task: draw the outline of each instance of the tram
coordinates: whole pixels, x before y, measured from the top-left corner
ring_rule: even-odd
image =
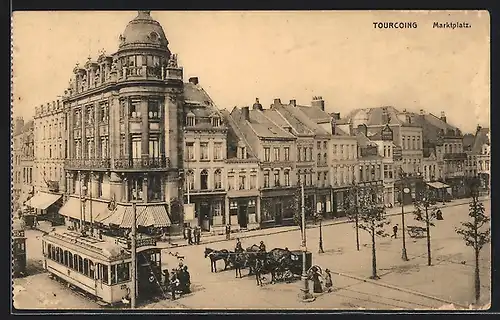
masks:
[[[12,271],[13,277],[18,277],[22,276],[26,274],[26,265],[27,261],[26,256],[26,240],[24,227],[22,222],[14,219],[12,229]]]
[[[132,259],[130,248],[127,242],[100,239],[74,231],[52,231],[42,237],[42,249],[44,257],[44,269],[54,276],[84,291],[109,305],[119,304],[125,299],[130,301],[130,292],[132,285],[131,263]],[[141,239],[136,251],[137,263],[137,300],[148,299],[161,293],[161,249],[157,248],[154,239]]]

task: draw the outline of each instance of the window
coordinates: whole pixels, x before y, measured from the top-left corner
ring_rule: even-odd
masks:
[[[275,170],[277,171],[274,171],[274,186],[280,186],[280,175],[279,171]]]
[[[221,121],[219,117],[212,117],[212,126],[215,127],[219,127],[221,125]]]
[[[95,147],[94,143],[94,139],[90,138],[91,139],[87,139],[87,143],[88,159],[93,159],[94,157],[94,147]]]
[[[284,186],[290,186],[290,172],[287,170],[285,170],[284,173]]]
[[[117,265],[112,265],[111,268],[111,283],[112,285],[117,283],[117,279],[116,274]]]
[[[308,161],[307,156],[307,148],[305,147],[303,147],[303,161]]]
[[[194,160],[195,156],[194,155],[194,142],[186,142],[186,158],[189,160]]]
[[[100,154],[103,159],[107,159],[108,157],[108,137],[101,137],[101,141],[100,148],[101,146]]]
[[[121,134],[120,137],[120,156],[125,156],[127,146],[126,145],[126,138],[124,134]]]
[[[191,114],[186,117],[186,125],[189,126],[195,126],[195,119],[194,115]]]
[[[344,157],[344,145],[340,145],[340,151],[341,159],[345,158]]]
[[[159,142],[158,137],[151,137],[150,135],[149,146],[149,157],[158,159],[160,155],[159,146]]]
[[[222,216],[222,201],[218,200],[215,200],[213,203],[213,216]]]
[[[387,157],[387,146],[383,146],[383,156],[386,157]]]
[[[239,190],[244,190],[246,185],[246,176],[242,174],[240,174],[239,179]]]
[[[214,143],[214,160],[221,160],[222,158],[222,143],[218,142],[216,143]]]
[[[301,149],[300,147],[297,147],[297,157],[299,162],[302,162],[302,158]]]
[[[109,112],[108,103],[102,103],[100,106],[100,117],[99,119],[101,123],[108,123],[109,117]]]
[[[237,157],[240,159],[246,159],[247,157],[246,148],[244,147],[238,147],[238,152],[237,150],[238,154]]]
[[[205,169],[201,171],[200,176],[200,187],[203,191],[204,190],[208,189],[208,173]]]
[[[214,173],[214,188],[217,189],[222,189],[222,178],[221,171],[220,169],[216,169]]]
[[[138,138],[137,136],[131,138],[132,142],[132,158],[135,159],[140,159],[142,154],[141,145],[141,139],[140,135]]]
[[[264,147],[264,160],[265,162],[269,162],[270,160],[270,148],[268,147]]]
[[[338,151],[337,150],[337,144],[333,144],[333,153],[334,159],[336,156]]]
[[[274,157],[274,161],[280,161],[280,150],[279,148],[275,148],[273,149]]]
[[[80,110],[75,110],[74,115],[75,123],[76,127],[80,127],[81,125],[81,114]],[[43,138],[45,138],[45,127],[44,125],[43,132]]]
[[[264,186],[265,188],[269,188],[270,184],[269,178],[270,180],[269,174],[270,176],[269,171],[265,171],[264,174]]]
[[[327,141],[324,141],[323,143],[323,147],[326,151],[327,147]]]
[[[194,189],[194,172],[191,170],[189,170],[186,175],[186,187],[190,190]]]
[[[308,157],[308,161],[313,161],[313,149],[311,146],[309,149]]]
[[[229,190],[233,190],[235,189],[234,186],[234,173],[229,173],[228,176],[228,188]]]
[[[108,284],[109,279],[108,270],[108,266],[106,265],[100,265],[101,267],[101,277],[104,283]]]
[[[141,117],[140,106],[140,101],[136,100],[132,100],[130,104],[129,115],[130,118],[137,119]]]
[[[414,135],[412,138],[412,149],[417,149],[416,144],[416,138]]]
[[[135,200],[143,200],[143,178],[141,177],[136,177],[138,178],[134,178],[130,179],[130,199]]]
[[[324,177],[323,175],[324,180],[323,182],[323,186],[327,186],[328,184],[328,172],[324,172]]]
[[[162,182],[161,177],[162,176],[154,174],[149,175],[147,182],[148,184],[148,190],[147,188],[148,196],[148,201],[161,201],[163,197],[162,196],[162,192],[161,188]]]
[[[126,262],[128,263],[123,263],[119,264],[116,266],[117,272],[117,281],[118,283],[123,282],[130,280],[130,263]],[[115,266],[112,266],[112,270],[113,268]]]
[[[93,124],[94,122],[94,108],[92,106],[88,106],[86,109],[85,116],[86,120],[86,124]],[[49,127],[51,127],[50,125]]]
[[[290,148],[288,147],[284,147],[284,161],[288,161],[290,160],[289,155]]]
[[[317,146],[318,152],[321,148],[321,143],[319,140],[317,143]]]
[[[416,139],[416,144],[417,142],[416,147],[417,149],[421,149],[420,140],[420,136],[417,136]]]
[[[250,177],[250,189],[256,189],[257,185],[257,177],[255,173],[252,173]]]
[[[317,164],[320,165],[321,163],[321,153],[318,152],[317,157]]]
[[[149,100],[148,103],[148,118],[151,119],[160,119],[160,108],[159,101],[151,100]]]
[[[200,159],[203,160],[207,160],[209,159],[208,144],[207,142],[204,142],[200,143]]]

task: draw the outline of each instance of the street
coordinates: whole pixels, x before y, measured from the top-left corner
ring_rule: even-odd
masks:
[[[409,261],[401,260],[401,230],[396,238],[377,238],[377,263],[380,280],[368,280],[371,273],[371,243],[368,233],[360,229],[361,251],[356,251],[355,230],[350,223],[323,226],[323,246],[326,253],[318,254],[319,228],[307,229],[308,249],[313,252],[313,264],[318,265],[323,269],[328,268],[332,271],[334,292],[317,295],[315,302],[304,304],[299,298],[302,282],[269,284],[269,274],[263,287],[257,287],[255,277],[247,277],[248,270],[242,270],[243,278],[236,280],[234,270],[222,271],[224,262],[218,261],[218,273],[211,273],[209,260],[204,258],[205,247],[234,250],[235,240],[196,246],[182,247],[162,250],[162,267],[170,269],[177,266],[178,260],[172,255],[176,253],[185,257],[183,263],[188,266],[192,281],[193,292],[175,301],[164,300],[141,307],[151,309],[183,308],[192,309],[349,309],[433,309],[451,303],[467,307],[474,300],[474,258],[473,249],[466,246],[455,230],[461,221],[468,220],[468,204],[442,209],[444,220],[435,222],[436,226],[431,229],[432,266],[427,266],[426,237],[417,239],[406,236],[406,244]],[[48,278],[45,272],[15,280],[15,306],[19,308],[99,308],[99,305]],[[300,249],[300,231],[291,231],[241,240],[244,248],[264,241],[268,250],[278,247],[287,247],[291,250]],[[481,282],[481,301],[485,304],[490,301],[491,266],[490,259],[490,246],[486,245],[481,252],[480,260]],[[32,264],[41,258],[38,231],[28,231],[28,259]],[[407,213],[405,225],[423,225],[413,219],[413,214]],[[387,233],[396,222],[401,226],[401,216],[391,216]],[[490,200],[485,202],[486,214],[490,214]],[[66,293],[64,302],[55,297]]]

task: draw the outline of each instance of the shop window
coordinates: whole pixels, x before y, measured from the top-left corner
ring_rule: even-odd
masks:
[[[222,216],[222,201],[218,200],[217,200],[213,202],[213,216]]]
[[[150,100],[148,103],[148,115],[149,119],[159,119],[160,117],[160,106],[158,101]]]
[[[222,174],[220,169],[217,169],[214,173],[214,188],[217,189],[222,189]]]
[[[264,174],[264,188],[269,188],[270,186],[270,180],[269,182],[270,176],[269,171],[265,171]]]

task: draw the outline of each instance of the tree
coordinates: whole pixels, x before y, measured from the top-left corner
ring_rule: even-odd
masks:
[[[359,229],[361,229],[369,233],[371,237],[372,251],[372,275],[370,278],[375,280],[380,278],[377,273],[376,248],[376,237],[386,237],[390,235],[385,232],[385,226],[390,223],[385,214],[385,207],[380,198],[380,192],[377,187],[371,187],[361,189],[358,195],[358,204],[359,206],[357,212]]]
[[[479,257],[479,254],[484,245],[490,242],[490,233],[491,231],[489,225],[490,218],[484,214],[485,210],[483,203],[479,202],[478,197],[478,181],[473,181],[471,184],[472,198],[469,208],[469,216],[473,221],[461,222],[462,228],[456,228],[456,232],[463,237],[466,245],[474,249],[475,257],[475,299],[477,305],[479,303],[480,295]]]
[[[302,216],[301,212],[302,208],[302,199],[301,188],[302,187],[298,186],[295,191],[294,194],[294,198],[293,205],[294,211],[293,220],[295,224],[299,226],[302,231]],[[314,217],[313,212],[312,206],[309,204],[307,200],[306,199],[304,206],[304,208],[306,219],[309,217]]]
[[[359,187],[354,182],[352,187],[349,192],[347,201],[348,207],[346,210],[346,213],[349,220],[354,223],[354,227],[356,231],[356,247],[358,252],[360,250],[359,239],[359,224],[358,205],[358,201],[360,193]]]
[[[439,210],[435,204],[437,203],[430,197],[430,194],[426,188],[420,198],[414,202],[415,211],[414,209],[415,220],[422,222],[425,222],[426,226],[427,250],[428,266],[432,266],[431,253],[431,238],[430,227],[435,225],[433,221],[437,219]]]

